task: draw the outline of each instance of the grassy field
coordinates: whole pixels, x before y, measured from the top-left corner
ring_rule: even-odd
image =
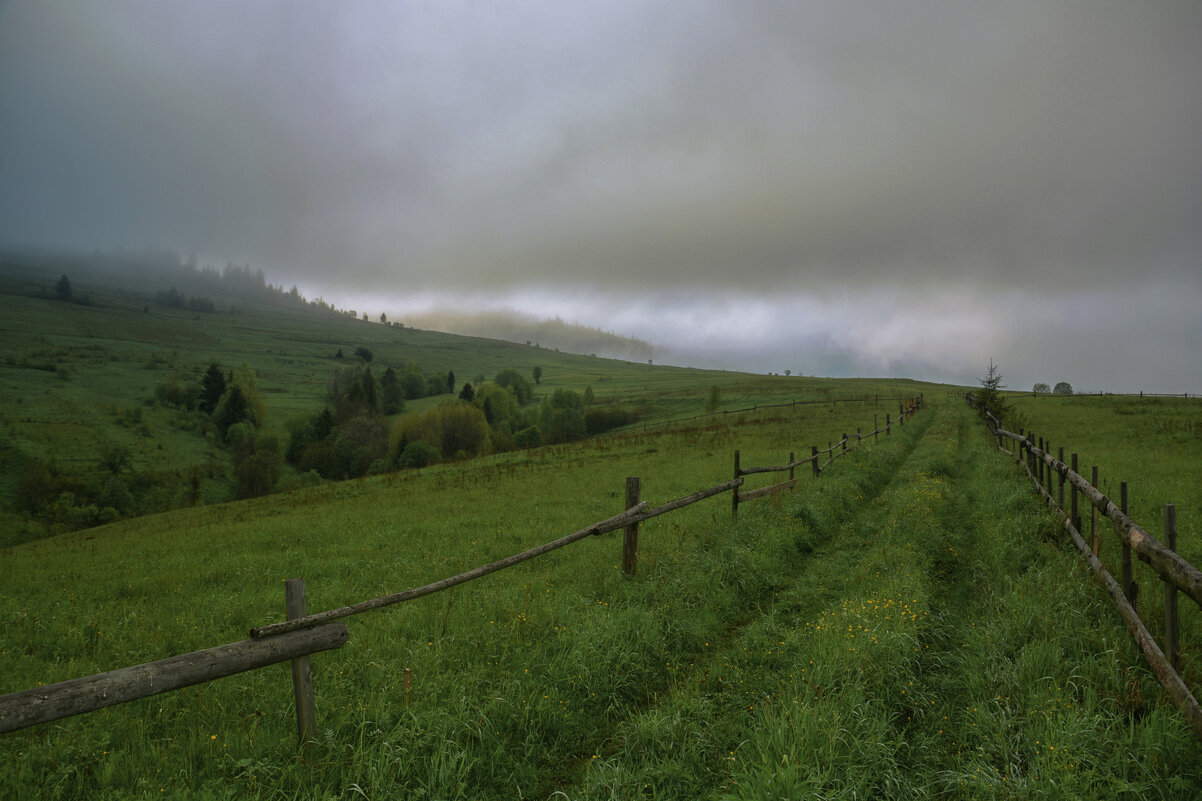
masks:
[[[10,798],[808,798],[1196,798],[1202,791],[1202,747],[1167,701],[1106,598],[1020,476],[961,402],[928,394],[931,408],[786,494],[745,504],[732,522],[726,495],[643,524],[638,577],[620,574],[620,536],[595,538],[460,588],[351,620],[348,645],[315,658],[320,734],[303,752],[295,748],[287,667],[266,669],[0,737],[0,788]],[[7,549],[0,585],[0,693],[243,638],[248,627],[282,618],[282,578],[305,577],[311,610],[332,607],[437,579],[562,535],[622,509],[625,475],[642,476],[644,498],[657,504],[729,478],[735,448],[746,465],[773,463],[872,422],[873,406],[837,405],[728,417],[709,425],[616,436],[143,518]],[[408,697],[401,686],[406,667],[414,678]]]
[[[1202,476],[1202,400],[1195,398],[1149,398],[1109,396],[1035,397],[1020,395],[1008,399],[1028,428],[1048,440],[1054,453],[1064,446],[1067,462],[1071,453],[1078,453],[1079,472],[1089,478],[1095,464],[1099,469],[1099,489],[1118,502],[1121,481],[1128,482],[1128,510],[1133,519],[1163,543],[1163,505],[1171,503],[1177,507],[1178,550],[1192,565],[1202,565]],[[1202,610],[1188,601],[1180,605],[1181,636],[1195,645],[1182,647],[1182,673],[1193,688],[1202,683]],[[1140,588],[1138,609],[1149,629],[1163,644],[1164,596],[1160,579],[1147,567],[1136,560],[1133,573]],[[1115,576],[1120,575],[1120,548],[1105,519],[1100,519],[1101,558]],[[1087,539],[1090,524],[1088,515],[1084,522]]]
[[[1027,428],[1050,441],[1053,453],[1064,446],[1066,459],[1074,452],[1079,454],[1079,471],[1088,478],[1093,465],[1099,466],[1099,487],[1110,497],[1118,499],[1121,481],[1128,482],[1130,515],[1155,536],[1162,539],[1162,508],[1167,503],[1177,504],[1178,527],[1181,532],[1202,532],[1202,496],[1197,489],[1202,485],[1202,400],[1195,398],[1145,398],[1112,396],[1032,397],[1026,394],[1008,398],[1008,402],[1018,411]],[[1181,550],[1194,564],[1202,563],[1202,541],[1197,537],[1182,537]]]
[[[171,381],[195,383],[214,360],[226,370],[246,364],[253,370],[267,411],[262,430],[285,437],[288,420],[314,414],[325,406],[331,374],[353,362],[355,348],[370,349],[377,378],[389,365],[399,370],[412,361],[427,374],[454,372],[457,386],[513,368],[529,377],[536,366],[543,372],[535,400],[563,388],[581,392],[592,386],[598,405],[619,404],[637,411],[642,425],[702,413],[711,387],[719,387],[721,408],[869,394],[912,395],[932,387],[917,382],[866,380],[841,381],[696,370],[561,353],[544,348],[388,326],[314,309],[215,296],[216,312],[202,313],[158,305],[152,298],[161,287],[151,281],[136,291],[76,280],[76,293],[89,296],[90,305],[60,301],[45,293],[53,278],[36,279],[0,272],[0,455],[0,546],[37,538],[55,530],[29,515],[18,499],[22,479],[41,463],[98,488],[105,482],[104,454],[121,448],[131,455],[123,479],[139,491],[138,506],[157,511],[189,504],[187,484],[194,475],[200,501],[217,504],[233,497],[230,449],[189,414],[156,399],[156,389]],[[406,411],[417,411],[448,398],[444,395],[407,402]]]

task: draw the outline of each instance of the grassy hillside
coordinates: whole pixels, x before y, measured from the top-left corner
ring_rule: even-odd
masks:
[[[262,429],[287,442],[286,424],[294,418],[313,415],[325,406],[332,373],[355,363],[355,349],[368,349],[377,379],[388,368],[415,364],[427,374],[454,372],[457,387],[513,368],[529,378],[537,366],[543,378],[535,388],[535,402],[561,388],[581,392],[592,386],[598,405],[621,403],[649,422],[701,413],[711,386],[719,386],[724,407],[877,392],[892,395],[922,391],[910,382],[853,381],[841,382],[702,371],[572,355],[536,347],[384,325],[290,301],[288,296],[209,295],[214,312],[165,307],[154,296],[173,285],[171,276],[151,272],[139,286],[112,287],[103,274],[85,273],[73,281],[74,303],[54,298],[55,272],[18,270],[7,264],[0,274],[0,387],[0,545],[32,539],[72,525],[47,514],[31,520],[30,484],[36,489],[38,470],[63,477],[40,503],[54,504],[64,489],[103,508],[108,454],[128,454],[116,472],[138,499],[134,506],[143,512],[229,500],[233,495],[231,449],[204,419],[163,402],[159,394],[164,385],[196,385],[211,362],[227,370],[244,365],[252,369],[267,412]],[[420,410],[452,395],[408,401],[406,411]]]
[[[1034,397],[1024,393],[1007,399],[1026,428],[1050,441],[1053,452],[1064,446],[1067,461],[1071,453],[1078,453],[1080,472],[1089,477],[1093,464],[1099,467],[1099,487],[1110,497],[1118,499],[1121,481],[1128,482],[1130,514],[1151,533],[1162,540],[1162,508],[1167,502],[1178,505],[1178,529],[1184,533],[1202,530],[1202,430],[1202,400],[1195,398],[1147,398],[1108,396]],[[1196,564],[1202,563],[1202,542],[1196,537],[1182,537],[1181,551]]]
[[[1202,748],[1164,697],[1106,599],[1022,479],[961,402],[935,396],[929,410],[785,495],[744,505],[732,522],[727,497],[717,498],[643,525],[638,576],[622,578],[618,535],[595,538],[472,584],[351,620],[348,645],[315,658],[320,736],[303,753],[295,750],[287,668],[271,668],[0,737],[0,783],[11,797],[368,798],[763,798],[767,797],[1192,798],[1202,791]],[[8,549],[0,590],[0,693],[242,638],[249,627],[282,617],[282,578],[303,576],[314,611],[417,585],[551,539],[621,510],[625,475],[642,476],[644,497],[656,504],[727,479],[736,448],[747,465],[771,463],[870,422],[873,408],[844,405],[729,417],[698,427],[617,436],[320,487],[232,504],[186,509]],[[401,684],[406,667],[414,678],[408,698]]]

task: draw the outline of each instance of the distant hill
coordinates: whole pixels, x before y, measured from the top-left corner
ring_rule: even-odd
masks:
[[[560,318],[544,319],[518,312],[494,312],[464,313],[445,310],[405,316],[406,322],[416,327],[455,334],[493,339],[539,346],[555,350],[635,361],[644,361],[657,358],[657,348],[648,342],[595,328],[566,322]]]

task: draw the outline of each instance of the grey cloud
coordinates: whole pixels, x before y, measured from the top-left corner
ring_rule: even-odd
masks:
[[[938,291],[969,298],[1010,289],[1069,298],[1089,287],[1121,291],[1153,281],[1202,300],[1202,159],[1197,142],[1202,123],[1202,6],[1195,2],[875,3],[726,2],[566,4],[195,2],[120,0],[91,7],[11,0],[0,11],[0,242],[93,246],[161,244],[220,261],[250,262],[282,281],[318,287],[326,297],[375,292],[540,292],[631,299],[653,293],[754,297],[837,298],[872,287],[906,286],[918,296]]]

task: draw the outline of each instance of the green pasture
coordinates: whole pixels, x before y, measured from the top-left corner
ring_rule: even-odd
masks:
[[[1099,466],[1099,489],[1118,502],[1121,481],[1128,482],[1129,514],[1149,532],[1163,540],[1162,507],[1169,502],[1176,505],[1181,552],[1195,564],[1202,563],[1202,441],[1202,398],[1144,398],[1124,396],[1032,396],[1025,394],[1006,398],[1008,403],[1017,410],[1024,427],[1049,440],[1054,454],[1063,446],[1067,462],[1073,452],[1078,454],[1079,471],[1088,478],[1094,465]]]
[[[141,492],[138,499],[157,511],[187,504],[189,476],[199,481],[199,500],[215,504],[232,498],[231,453],[194,415],[156,401],[156,389],[171,381],[184,385],[198,382],[211,361],[228,370],[245,364],[253,370],[266,411],[264,430],[285,437],[289,419],[312,416],[326,405],[330,375],[352,363],[355,348],[369,349],[377,378],[390,366],[399,370],[412,361],[427,374],[453,372],[458,387],[513,367],[527,377],[539,366],[543,380],[535,389],[536,400],[562,388],[580,392],[592,386],[597,405],[620,405],[638,412],[639,427],[703,413],[712,386],[719,389],[719,409],[729,411],[761,404],[875,396],[894,397],[916,395],[933,386],[905,380],[846,380],[764,376],[644,364],[562,353],[544,348],[382,325],[341,314],[235,298],[214,297],[216,311],[204,314],[155,304],[154,292],[166,288],[151,280],[136,289],[111,287],[83,279],[74,281],[76,297],[87,295],[89,304],[56,301],[47,290],[56,276],[39,280],[0,270],[0,486],[0,545],[44,537],[41,521],[31,520],[18,498],[21,479],[41,463],[96,486],[105,482],[104,454],[122,448],[130,454],[125,481],[157,482],[158,488]],[[446,395],[407,402],[406,411],[416,411],[448,399]]]
[[[620,534],[597,537],[459,588],[349,620],[348,645],[314,657],[320,734],[302,750],[295,745],[288,669],[277,666],[0,737],[0,787],[11,798],[946,798],[1195,798],[1202,790],[1202,749],[1145,666],[1116,614],[1012,463],[995,451],[984,429],[962,402],[928,395],[930,409],[838,460],[817,480],[802,470],[797,490],[744,504],[733,521],[727,494],[643,524],[637,576],[620,575]],[[874,407],[842,404],[773,410],[335,484],[242,502],[178,510],[8,548],[0,581],[0,694],[243,638],[250,627],[283,618],[283,578],[305,578],[310,610],[334,607],[435,580],[560,536],[622,510],[625,476],[640,475],[645,499],[656,505],[730,478],[736,448],[744,466],[775,464],[872,422]]]
[[[1195,398],[1146,398],[1119,396],[1034,397],[1022,395],[1008,398],[1024,427],[1049,440],[1053,454],[1064,446],[1066,462],[1077,452],[1079,473],[1089,478],[1095,464],[1099,470],[1098,488],[1118,503],[1122,481],[1128,483],[1128,509],[1130,517],[1163,543],[1163,505],[1173,503],[1177,509],[1178,551],[1194,566],[1202,565],[1202,400]],[[1162,582],[1151,570],[1135,560],[1133,571],[1139,589],[1136,606],[1149,629],[1163,644],[1164,594]],[[1113,575],[1121,575],[1121,548],[1107,521],[1099,517],[1098,528],[1102,542],[1099,556]],[[1202,610],[1188,600],[1180,604],[1180,625],[1184,636],[1197,639],[1202,632]],[[1182,652],[1182,672],[1191,688],[1202,682],[1202,655],[1194,648]],[[1090,509],[1084,507],[1083,534],[1089,539]]]

